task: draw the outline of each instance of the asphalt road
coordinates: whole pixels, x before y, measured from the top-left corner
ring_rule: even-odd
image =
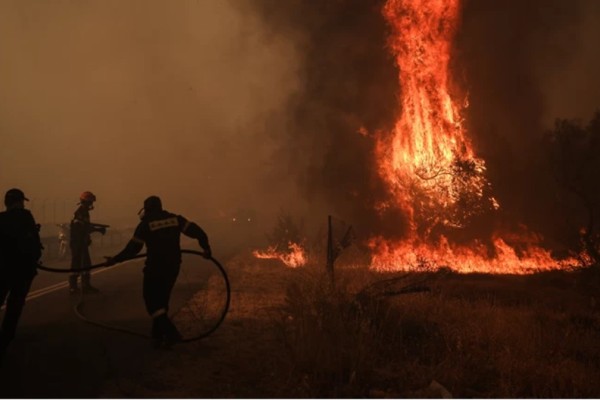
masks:
[[[41,271],[34,282],[18,328],[17,335],[0,367],[0,396],[26,398],[91,398],[100,396],[107,381],[124,379],[133,381],[157,355],[148,338],[100,328],[84,322],[76,315],[73,309],[81,300],[80,295],[69,295],[66,283],[68,275]],[[133,331],[142,335],[149,334],[150,320],[144,309],[142,297],[142,272],[143,260],[136,260],[113,267],[96,270],[92,277],[92,284],[100,290],[99,294],[87,295],[83,298],[82,313],[89,319]],[[176,310],[205,283],[212,269],[204,267],[208,262],[193,256],[184,256],[181,272],[171,298],[171,310]],[[45,262],[50,267],[66,267],[68,263]],[[94,262],[102,261],[100,255],[96,255]]]

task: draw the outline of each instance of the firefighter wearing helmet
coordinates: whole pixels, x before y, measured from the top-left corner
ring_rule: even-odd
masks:
[[[72,258],[70,267],[74,270],[81,270],[70,275],[69,280],[70,293],[75,293],[78,288],[78,277],[81,276],[81,287],[83,291],[92,292],[99,291],[91,285],[89,268],[91,264],[89,249],[91,242],[91,233],[95,232],[106,233],[106,226],[90,223],[90,212],[94,207],[93,205],[96,200],[96,196],[91,191],[85,191],[80,196],[78,205],[70,224],[70,246]]]
[[[207,258],[211,258],[211,249],[207,235],[199,226],[179,215],[173,214],[163,209],[161,199],[156,196],[150,196],[144,202],[144,207],[140,211],[141,221],[136,228],[133,237],[121,252],[107,261],[108,266],[134,256],[140,252],[145,244],[147,251],[147,256],[145,265],[143,283],[143,297],[147,311],[153,320],[151,333],[155,346],[168,345],[180,341],[181,337],[177,329],[168,316],[168,312],[170,295],[179,273],[181,261],[180,244],[181,233],[197,240]]]

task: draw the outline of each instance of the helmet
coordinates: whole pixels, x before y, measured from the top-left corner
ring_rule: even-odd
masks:
[[[161,199],[157,196],[151,196],[144,200],[144,210],[147,212],[158,211],[162,210],[162,204]]]
[[[93,193],[89,191],[84,191],[80,196],[80,201],[83,202],[91,202],[89,203],[96,201],[96,197]]]
[[[142,219],[143,219],[145,215],[148,215],[162,210],[162,204],[161,199],[157,196],[151,196],[147,198],[146,198],[144,202],[144,206],[143,207],[138,213]]]
[[[19,189],[15,188],[8,190],[5,194],[5,198],[4,202],[6,206],[7,205],[13,204],[20,201],[29,201],[29,199],[25,197],[24,192]]]

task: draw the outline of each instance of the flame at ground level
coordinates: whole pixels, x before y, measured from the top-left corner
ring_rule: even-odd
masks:
[[[403,271],[428,271],[437,270],[444,267],[459,273],[529,274],[552,270],[570,270],[589,264],[586,255],[574,256],[559,261],[553,258],[549,251],[534,245],[527,245],[518,255],[515,248],[506,243],[501,237],[494,238],[491,244],[495,256],[489,257],[490,248],[479,241],[469,247],[450,243],[446,238],[442,237],[436,245],[428,244],[416,240],[410,241],[392,242],[381,237],[376,237],[369,240],[368,245],[373,252],[371,268],[380,272]]]
[[[301,267],[307,263],[307,258],[306,251],[298,244],[291,242],[288,245],[288,251],[280,251],[274,246],[269,247],[266,251],[261,251],[257,250],[253,251],[253,255],[257,258],[264,259],[279,259],[287,266],[291,268]]]

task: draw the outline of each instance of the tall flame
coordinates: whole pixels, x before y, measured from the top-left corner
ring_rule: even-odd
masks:
[[[377,147],[380,163],[380,173],[390,186],[394,204],[382,205],[400,207],[410,216],[412,229],[439,224],[454,226],[463,226],[473,212],[480,208],[488,184],[484,176],[485,166],[483,161],[475,157],[471,144],[465,134],[461,112],[467,101],[458,102],[452,97],[450,89],[451,83],[449,70],[451,47],[457,28],[460,8],[459,0],[389,0],[382,11],[391,28],[390,47],[395,55],[402,87],[400,95],[399,116],[391,136],[379,141]],[[469,203],[465,208],[465,199]]]
[[[382,12],[391,29],[389,46],[395,58],[401,84],[398,117],[392,132],[380,133],[377,139],[376,150],[379,172],[389,190],[390,197],[377,206],[382,210],[389,208],[400,209],[409,219],[410,231],[406,240],[398,244],[381,237],[371,239],[370,244],[374,254],[372,264],[376,269],[409,268],[423,262],[449,266],[460,271],[469,271],[526,273],[536,269],[561,268],[546,251],[534,245],[518,253],[499,236],[489,240],[494,248],[492,257],[486,246],[474,242],[469,248],[451,244],[443,235],[432,241],[429,236],[435,228],[462,229],[476,216],[500,208],[491,194],[491,187],[485,176],[485,162],[476,156],[463,124],[462,114],[468,105],[467,98],[452,79],[450,66],[452,45],[459,25],[461,7],[460,0],[387,0]]]
[[[401,116],[396,125],[391,156],[392,165],[395,171],[414,174],[432,167],[449,168],[456,156],[473,157],[473,152],[462,128],[460,110],[450,96],[449,85],[449,68],[451,44],[455,34],[459,11],[459,0],[428,0],[424,1],[412,0],[389,0],[383,10],[385,17],[391,26],[394,34],[390,39],[390,45],[395,55],[402,87],[401,100]]]

